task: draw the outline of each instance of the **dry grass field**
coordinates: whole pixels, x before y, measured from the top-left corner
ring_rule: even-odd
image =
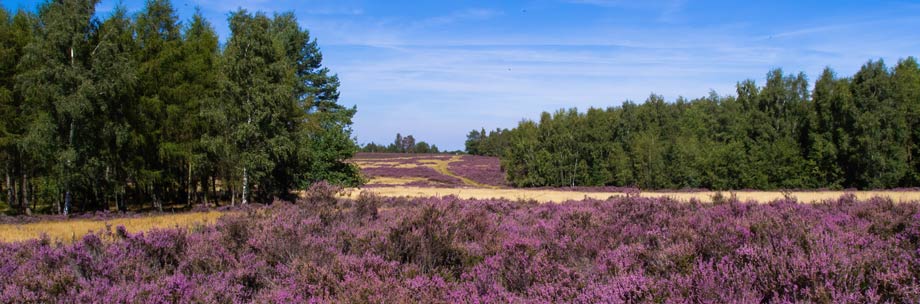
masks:
[[[572,191],[572,189],[533,189],[509,188],[494,181],[504,179],[496,159],[456,155],[427,154],[365,153],[357,155],[353,161],[358,165],[369,179],[368,187],[360,189],[347,189],[345,197],[353,197],[362,191],[369,191],[382,196],[401,197],[436,197],[453,195],[466,199],[479,199],[502,198],[513,200],[533,200],[541,202],[562,202],[570,200],[581,200],[586,198],[601,199],[626,195],[628,193],[593,189],[589,191]],[[733,196],[742,201],[768,202],[789,196],[801,202],[816,202],[824,200],[836,199],[845,194],[855,194],[860,200],[878,196],[891,198],[895,202],[920,201],[920,191],[806,191],[792,192],[770,191],[725,191],[720,194],[727,198]],[[682,201],[689,201],[695,199],[701,202],[710,202],[720,193],[712,191],[642,191],[638,195],[645,197],[666,197]]]
[[[124,226],[128,232],[134,233],[157,228],[192,228],[199,225],[207,225],[215,223],[215,221],[225,213],[217,211],[197,212],[170,214],[100,220],[81,219],[37,222],[20,224],[0,224],[0,242],[15,242],[38,238],[45,233],[51,240],[60,240],[67,243],[80,238],[87,233],[105,231],[108,225],[112,229],[120,225]]]
[[[545,203],[559,203],[570,200],[597,199],[628,196],[623,192],[588,192],[540,189],[519,189],[445,188],[398,186],[357,189],[350,189],[346,192],[345,197],[355,197],[362,191],[369,191],[381,196],[398,197],[439,197],[452,195],[465,199],[479,199],[502,198],[513,200],[533,200]],[[767,202],[784,198],[787,194],[799,201],[811,203],[834,199],[846,194],[853,194],[860,199],[866,199],[874,197],[887,197],[896,202],[920,201],[920,191],[814,191],[785,193],[773,191],[741,191],[739,192],[722,192],[722,196],[729,197],[733,194],[741,201]],[[659,197],[666,197],[682,201],[688,201],[695,199],[701,202],[711,202],[718,192],[705,191],[703,192],[640,192],[639,196],[652,198]]]

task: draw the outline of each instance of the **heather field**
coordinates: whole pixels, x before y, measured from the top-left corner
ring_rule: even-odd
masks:
[[[445,188],[495,188],[505,186],[504,175],[500,168],[498,158],[491,157],[467,155],[433,154],[381,153],[359,153],[351,160],[361,168],[362,175],[369,181],[364,187],[382,187],[407,186]]]
[[[229,6],[223,1],[187,1],[11,0],[0,4],[0,303],[862,303],[920,303],[920,64],[916,28],[920,5],[906,1],[813,1],[749,2],[570,0],[538,1],[274,1],[243,1]]]
[[[719,204],[686,203],[662,198],[633,197],[548,204],[502,200],[467,200],[454,197],[408,199],[375,197],[366,193],[355,200],[335,199],[334,189],[317,187],[295,203],[281,202],[224,215],[213,225],[134,232],[118,227],[66,244],[45,238],[0,245],[0,302],[209,303],[294,303],[317,302],[373,303],[609,303],[632,302],[684,303],[768,303],[791,302],[845,303],[885,302],[908,303],[920,300],[920,203],[897,203],[884,199],[857,200],[853,195],[808,205],[785,200],[756,204],[728,200]]]
[[[370,191],[382,196],[395,197],[427,197],[451,195],[468,199],[482,199],[501,198],[513,200],[529,200],[560,203],[569,200],[598,199],[633,196],[653,198],[666,198],[686,202],[693,200],[704,202],[732,199],[748,202],[766,202],[782,199],[793,199],[805,203],[836,199],[844,195],[852,195],[862,200],[880,197],[899,202],[920,201],[920,191],[914,188],[879,190],[845,190],[841,191],[821,190],[762,191],[758,190],[712,191],[705,189],[687,189],[645,190],[633,187],[559,187],[513,188],[507,184],[498,157],[467,155],[391,153],[358,153],[352,161],[360,167],[362,174],[369,182],[361,188],[352,188],[344,196],[354,198],[363,191]]]

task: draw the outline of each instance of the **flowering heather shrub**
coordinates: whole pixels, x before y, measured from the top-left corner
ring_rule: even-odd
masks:
[[[501,168],[499,158],[495,157],[468,155],[461,156],[461,161],[452,162],[448,165],[448,169],[455,174],[469,179],[482,184],[494,186],[507,186],[505,175]]]
[[[714,205],[635,197],[580,201],[542,205],[502,200],[462,200],[454,197],[410,200],[364,196],[355,201],[332,201],[321,205],[332,209],[321,212],[306,202],[274,204],[221,217],[216,225],[193,231],[174,229],[134,233],[122,231],[89,235],[70,246],[44,239],[0,245],[0,303],[37,302],[128,302],[287,303],[316,302],[401,303],[408,302],[439,303],[552,302],[598,303],[623,302],[711,303],[792,302],[849,303],[876,302],[917,303],[920,296],[920,203],[895,204],[883,198],[857,202],[852,196],[815,204],[800,204],[786,199],[763,204],[730,202]]]
[[[375,177],[410,178],[420,178],[424,180],[405,183],[404,186],[437,187],[453,188],[458,187],[469,187],[463,181],[455,176],[461,176],[482,184],[496,186],[506,186],[504,173],[501,169],[498,158],[492,157],[466,155],[457,156],[442,154],[413,154],[391,153],[360,153],[352,160],[362,163],[361,171],[364,176],[371,179]],[[445,174],[431,167],[431,160],[443,162],[449,161],[447,169],[451,174]],[[370,184],[365,186],[373,187],[392,186],[383,184]],[[460,158],[457,162],[455,157]]]

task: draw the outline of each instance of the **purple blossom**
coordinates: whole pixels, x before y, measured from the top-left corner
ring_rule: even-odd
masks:
[[[809,205],[783,200],[766,203],[687,204],[665,199],[635,197],[579,201],[542,205],[502,200],[463,200],[453,197],[409,200],[368,196],[359,204],[351,201],[279,203],[225,216],[214,225],[194,230],[164,229],[135,234],[116,227],[117,232],[97,232],[67,245],[46,238],[0,245],[0,303],[46,302],[237,303],[415,302],[436,303],[662,302],[699,303],[749,302],[920,302],[920,203],[895,203],[881,198],[862,201],[849,197]],[[335,199],[321,193],[304,200]],[[366,206],[377,208],[373,217]]]

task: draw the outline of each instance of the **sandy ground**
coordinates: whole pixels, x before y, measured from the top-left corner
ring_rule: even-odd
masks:
[[[454,195],[466,199],[478,199],[501,198],[513,200],[535,200],[541,202],[562,202],[570,200],[581,200],[586,198],[605,199],[615,196],[627,196],[621,192],[585,192],[536,189],[492,189],[470,188],[431,188],[399,186],[395,187],[386,187],[359,189],[355,188],[346,190],[345,197],[353,197],[362,191],[369,191],[382,196],[397,197],[426,197]],[[789,194],[801,202],[818,202],[824,200],[835,199],[847,193],[855,194],[859,199],[866,199],[874,197],[887,197],[896,202],[920,201],[920,191],[854,191],[850,192],[838,191],[789,192]],[[642,192],[638,195],[645,197],[669,197],[677,200],[688,201],[694,198],[702,202],[710,202],[717,192]],[[764,191],[742,191],[738,192],[721,192],[726,198],[734,193],[740,201],[748,201],[767,202],[784,198],[784,192]]]

